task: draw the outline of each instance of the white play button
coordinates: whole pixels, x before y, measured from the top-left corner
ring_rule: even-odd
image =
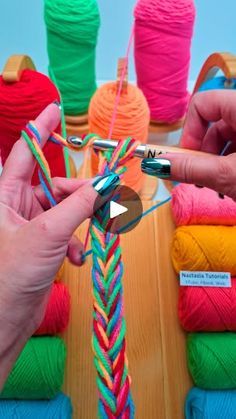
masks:
[[[112,201],[110,201],[110,218],[112,219],[118,216],[127,212],[128,210],[129,209],[122,205],[121,205],[116,202]]]
[[[124,234],[130,231],[138,225],[142,218],[143,211],[142,202],[136,192],[129,188],[125,186],[119,186],[115,188],[114,193],[111,193],[109,199],[104,202],[104,197],[98,194],[94,206],[94,213],[96,213],[97,221],[98,222],[97,226],[101,231],[114,234]]]

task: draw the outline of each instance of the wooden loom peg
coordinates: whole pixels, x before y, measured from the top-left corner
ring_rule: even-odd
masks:
[[[236,56],[230,53],[224,53],[214,53],[210,55],[203,65],[194,88],[193,94],[197,92],[202,85],[206,82],[214,78],[218,71],[221,70],[226,78],[225,84],[225,88],[232,88],[232,79],[236,77]]]
[[[13,55],[11,56],[10,56],[5,65],[3,70],[2,75],[3,80],[7,83],[13,83],[19,81],[20,81],[22,73],[25,69],[37,70],[32,60],[29,56],[25,55]]]
[[[122,77],[124,77],[123,80],[122,84],[121,93],[127,93],[128,87],[128,62],[126,58],[121,58],[118,60],[117,75],[117,91],[119,91],[120,83]]]
[[[77,116],[73,116],[65,115],[66,128],[68,135],[76,135],[80,136],[89,133],[88,114],[84,114]]]

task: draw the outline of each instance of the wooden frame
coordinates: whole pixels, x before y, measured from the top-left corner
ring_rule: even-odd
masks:
[[[211,54],[205,62],[200,72],[196,83],[194,89],[193,94],[195,94],[204,83],[209,80],[213,79],[219,70],[221,70],[227,79],[225,83],[225,88],[229,88],[232,86],[231,79],[236,78],[236,56],[230,53],[224,52],[220,53],[219,52]]]

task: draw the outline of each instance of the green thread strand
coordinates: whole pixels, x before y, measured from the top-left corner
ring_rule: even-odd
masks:
[[[104,377],[104,371],[103,371],[97,358],[94,358],[94,361],[95,367],[97,370],[99,374],[103,379]]]
[[[110,312],[111,308],[118,293],[122,291],[122,288],[120,284],[117,284],[117,285],[114,289],[111,295],[110,297],[109,295],[109,302],[107,306],[106,312],[107,316]],[[111,326],[110,328],[111,323],[112,322],[110,322],[107,328],[108,334],[112,333],[111,332]]]
[[[128,372],[128,370],[125,364],[124,367],[122,378],[121,385],[123,386],[127,378]]]
[[[36,159],[40,167],[49,183],[52,188],[53,186],[52,181],[45,166],[43,162],[34,145],[25,131],[22,131],[22,135],[30,149],[32,153]]]
[[[97,0],[44,0],[44,14],[47,31],[47,46],[50,65],[54,72],[63,101],[66,115],[79,115],[87,112],[90,100],[96,89],[96,77],[95,70],[97,37],[100,24],[100,18]]]
[[[101,363],[101,360],[103,365],[104,365],[105,369],[110,375],[112,374],[112,370],[111,367],[104,356],[102,352],[98,341],[96,337],[93,337],[93,346],[98,359],[99,359]]]
[[[120,346],[125,337],[126,330],[126,326],[124,318],[123,317],[122,322],[121,329],[118,336],[116,341],[114,345],[108,352],[108,353],[111,358],[115,355],[114,354]]]
[[[97,384],[98,388],[100,391],[103,397],[106,401],[110,408],[113,413],[115,413],[116,409],[116,404],[114,400],[111,397],[110,398],[106,387],[103,383],[99,377],[97,377]],[[100,416],[101,419],[105,418],[103,417],[105,416]]]
[[[107,283],[107,288],[109,291],[109,288],[116,274],[115,270],[114,273],[113,271],[109,277],[108,276]],[[112,297],[114,290],[113,291],[111,295],[109,295],[109,302]],[[109,304],[108,305],[109,307]]]
[[[65,166],[66,172],[66,176],[67,178],[71,178],[70,161],[69,156],[69,152],[68,148],[64,147],[63,150],[64,156]]]
[[[108,279],[112,273],[113,271],[114,273],[114,269],[117,264],[118,261],[121,255],[121,249],[120,247],[116,249],[116,254],[115,252],[114,257],[112,262],[110,266],[108,271],[107,275]]]
[[[99,305],[102,309],[105,313],[106,311],[106,309],[100,297],[99,293],[95,288],[94,290],[94,294],[95,298],[97,301]]]

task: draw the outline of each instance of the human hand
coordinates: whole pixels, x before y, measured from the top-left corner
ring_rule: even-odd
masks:
[[[179,181],[185,183],[191,183],[208,187],[222,194],[224,194],[236,200],[236,97],[236,92],[232,90],[220,90],[216,91],[209,91],[195,94],[192,99],[187,115],[181,141],[181,146],[185,148],[204,151],[212,154],[212,156],[196,156],[188,154],[164,154],[162,158],[158,159],[153,159],[156,163],[156,176],[162,178]],[[219,156],[229,140],[232,142],[226,151],[227,156]],[[152,170],[154,162],[152,162]]]
[[[56,274],[66,255],[76,264],[81,265],[81,244],[72,237],[74,231],[84,220],[92,215],[95,200],[99,193],[104,195],[107,187],[118,183],[120,177],[113,175],[107,176],[104,183],[104,177],[93,180],[82,181],[74,179],[53,179],[54,191],[58,205],[50,209],[41,187],[32,188],[31,179],[35,166],[35,161],[25,141],[21,138],[15,144],[4,166],[3,172],[0,178],[0,235],[1,239],[0,258],[0,360],[4,351],[11,352],[13,347],[17,346],[18,350],[14,350],[11,355],[11,360],[6,364],[11,365],[14,358],[26,341],[39,326],[43,318],[51,286]],[[44,144],[51,133],[59,123],[60,117],[60,110],[56,105],[52,104],[38,117],[35,123]],[[1,366],[0,368],[0,387],[1,383]]]

